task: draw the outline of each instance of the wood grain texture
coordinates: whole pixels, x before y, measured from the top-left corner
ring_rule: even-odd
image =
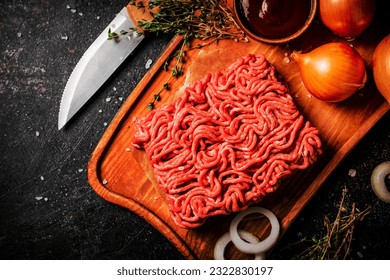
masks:
[[[322,25],[316,23],[299,39],[287,45],[268,45],[251,40],[247,43],[236,43],[229,41],[221,41],[217,44],[212,44],[205,48],[192,50],[187,53],[187,61],[184,75],[170,82],[170,90],[161,93],[162,101],[155,103],[156,107],[175,101],[182,93],[185,87],[210,72],[222,71],[237,59],[248,53],[262,53],[274,65],[282,80],[288,85],[295,103],[303,116],[319,129],[323,145],[323,154],[310,169],[296,173],[282,183],[278,190],[268,196],[258,204],[275,213],[281,223],[282,235],[302,209],[315,194],[329,175],[370,129],[389,110],[389,105],[378,92],[372,79],[371,62],[373,51],[383,35],[378,31],[375,36],[363,37],[353,43],[366,62],[369,79],[367,84],[359,93],[340,103],[327,103],[310,96],[304,87],[296,63],[286,60],[286,56],[294,50],[308,51],[326,42],[343,40],[326,31]],[[170,217],[164,195],[156,184],[151,167],[144,151],[133,148],[131,144],[134,133],[134,118],[140,118],[148,113],[147,104],[153,100],[153,96],[170,77],[170,73],[163,70],[163,62],[180,46],[181,36],[176,36],[126,101],[110,125],[90,158],[88,174],[90,183],[93,189],[106,200],[127,208],[141,216],[154,226],[171,241],[187,259],[212,259],[214,246],[219,237],[228,230],[229,224],[235,214],[210,218],[204,225],[197,229],[189,230],[178,227]],[[268,225],[267,221],[248,223],[244,225],[247,230],[254,232],[259,236],[267,235]],[[252,258],[231,248],[227,253],[229,258]],[[139,11],[129,6],[128,10],[135,17],[139,16]]]

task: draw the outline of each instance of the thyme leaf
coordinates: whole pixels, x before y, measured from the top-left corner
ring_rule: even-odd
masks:
[[[142,8],[152,16],[153,20],[142,20],[137,23],[138,27],[138,33],[154,33],[157,35],[163,33],[175,34],[183,36],[183,40],[180,49],[176,52],[164,63],[163,67],[166,72],[169,68],[169,64],[172,59],[176,60],[175,64],[171,67],[171,77],[178,77],[184,74],[183,65],[186,60],[187,51],[193,49],[200,48],[223,39],[228,39],[237,42],[247,42],[248,40],[245,34],[240,28],[229,9],[227,8],[225,0],[156,0],[152,1],[138,0],[133,0],[129,3],[139,9]],[[125,35],[130,31],[123,31],[118,35],[109,31],[109,40],[117,38],[121,35]],[[153,109],[153,105],[156,100],[156,97],[147,107]],[[197,44],[192,45],[194,39],[201,40]]]

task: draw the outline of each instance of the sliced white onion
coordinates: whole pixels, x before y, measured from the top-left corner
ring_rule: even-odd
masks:
[[[280,226],[276,216],[270,211],[264,208],[260,207],[253,207],[236,215],[236,216],[232,221],[230,227],[230,236],[232,241],[236,248],[245,253],[250,254],[255,254],[264,253],[274,246],[278,239],[280,230]],[[238,225],[244,217],[254,213],[259,213],[265,215],[269,220],[271,224],[271,232],[269,236],[265,239],[254,244],[247,243],[239,236],[238,229]]]
[[[216,243],[214,250],[214,259],[217,260],[224,260],[224,254],[226,246],[231,242],[230,232],[227,232],[221,236]],[[239,230],[239,234],[241,238],[242,238],[248,242],[252,243],[256,243],[260,241],[255,236],[248,232],[243,230]],[[265,254],[261,253],[259,254],[255,254],[255,260],[264,260],[265,258]]]
[[[372,173],[371,178],[371,182],[372,188],[374,192],[380,200],[384,201],[382,202],[390,203],[390,193],[386,186],[386,181],[385,183],[386,176],[390,174],[390,161],[387,161],[382,163],[375,167]]]

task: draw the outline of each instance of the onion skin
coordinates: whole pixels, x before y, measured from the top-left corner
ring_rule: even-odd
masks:
[[[390,75],[390,33],[379,43],[374,52],[373,57],[372,65],[373,69],[373,74],[376,86],[380,93],[384,96],[386,100],[390,103],[390,81],[389,83]]]
[[[364,60],[356,50],[347,44],[338,42],[324,44],[320,46],[308,53],[304,54],[298,52],[294,52],[290,55],[298,64],[302,80],[306,88],[312,95],[321,100],[329,102],[337,102],[342,101],[350,97],[365,85],[367,78]]]
[[[333,32],[341,37],[348,38],[354,38],[360,35],[371,23],[375,13],[376,5],[376,0],[319,0],[319,13],[322,23]]]

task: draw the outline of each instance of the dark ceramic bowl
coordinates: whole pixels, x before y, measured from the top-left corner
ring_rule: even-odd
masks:
[[[248,36],[260,42],[271,44],[279,44],[286,43],[295,39],[302,35],[309,27],[313,21],[315,17],[317,9],[317,0],[243,0],[233,0],[233,9],[238,23]]]

